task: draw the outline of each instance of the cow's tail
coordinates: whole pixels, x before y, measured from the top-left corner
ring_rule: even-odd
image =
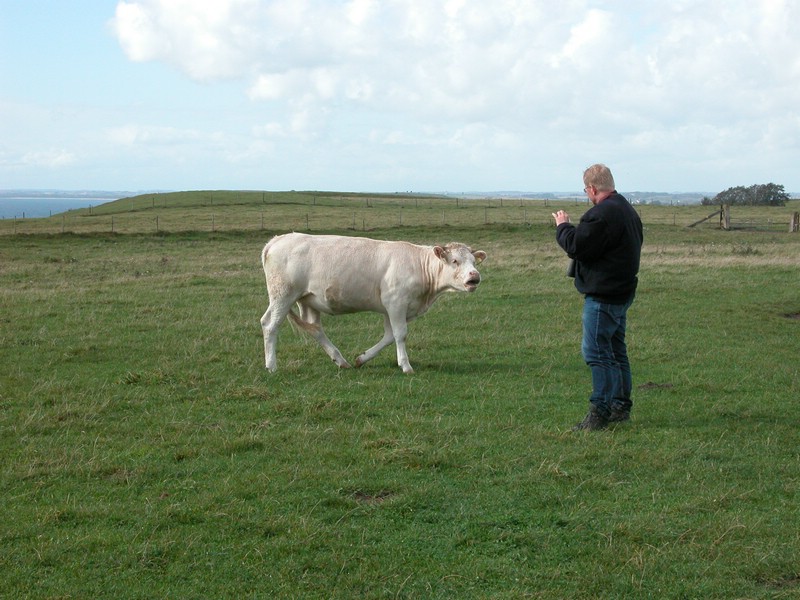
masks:
[[[305,321],[293,310],[290,310],[288,314],[291,326],[297,331],[301,331],[309,334],[313,336],[320,330],[320,326],[316,324]]]

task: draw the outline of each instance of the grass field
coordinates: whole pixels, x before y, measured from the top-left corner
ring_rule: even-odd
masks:
[[[393,194],[371,195],[346,193],[312,192],[199,191],[140,195],[107,203],[100,206],[73,210],[47,218],[25,219],[0,219],[0,235],[86,233],[146,233],[151,234],[185,232],[262,231],[302,231],[319,232],[335,230],[365,232],[412,227],[424,228],[503,226],[521,227],[552,224],[553,209],[563,208],[578,216],[587,206],[585,198],[554,200],[526,198],[491,198],[469,199],[455,197]],[[784,207],[733,207],[731,215],[733,229],[787,232],[793,213],[800,210],[800,200],[793,200]],[[691,226],[720,208],[700,205],[681,206],[636,205],[644,222],[651,225]],[[702,229],[719,228],[719,218],[712,218],[700,225]]]
[[[206,210],[188,199],[177,230],[60,234],[58,216],[24,224],[29,230],[0,234],[0,492],[0,597],[17,598],[788,598],[800,597],[800,366],[800,235],[773,231],[721,231],[711,226],[685,228],[711,208],[644,207],[646,242],[637,301],[629,312],[629,346],[635,377],[633,422],[592,434],[570,432],[587,408],[590,378],[580,356],[580,298],[564,274],[565,258],[556,246],[547,206],[530,204],[527,222],[482,221],[480,208],[475,223],[416,224],[417,212],[440,213],[441,207],[405,204],[403,225],[368,226],[369,236],[423,243],[461,241],[489,253],[476,294],[446,296],[410,327],[408,348],[415,375],[402,375],[391,347],[362,369],[338,370],[316,344],[284,327],[280,335],[277,374],[265,372],[259,319],[267,304],[258,252],[271,235],[291,228],[282,219],[332,224],[321,197],[309,204],[277,204],[264,226],[209,230]],[[367,314],[325,319],[326,331],[350,360],[381,337],[381,317]],[[254,207],[240,203],[215,218],[232,222]],[[395,214],[393,197],[362,210]],[[137,216],[136,206],[117,212],[119,223]],[[755,221],[778,220],[775,212],[753,212]]]

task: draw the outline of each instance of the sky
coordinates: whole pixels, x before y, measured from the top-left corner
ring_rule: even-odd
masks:
[[[619,191],[700,192],[714,194],[734,186],[775,182],[791,193],[800,193],[800,0],[124,0],[0,0],[0,189],[182,190],[225,189],[414,192],[574,191],[582,189],[582,170],[601,161],[612,169]]]

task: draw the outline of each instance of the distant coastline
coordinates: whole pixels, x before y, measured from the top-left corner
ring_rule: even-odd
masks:
[[[84,197],[66,198],[10,198],[0,197],[0,219],[7,219],[42,218],[76,209],[92,207],[112,201],[119,198],[88,198]]]
[[[0,219],[43,218],[71,210],[96,206],[135,194],[130,192],[120,191],[96,191],[80,190],[76,191],[50,190],[36,190],[25,189],[21,190],[0,190]]]

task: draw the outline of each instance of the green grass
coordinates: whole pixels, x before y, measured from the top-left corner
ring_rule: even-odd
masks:
[[[669,206],[648,219],[639,297],[630,312],[629,339],[636,387],[633,422],[605,432],[574,434],[569,429],[586,411],[590,376],[580,357],[580,298],[563,273],[566,261],[545,223],[374,228],[370,236],[423,242],[459,240],[488,252],[481,288],[473,295],[447,295],[410,327],[408,348],[415,375],[402,375],[391,347],[362,369],[338,370],[315,343],[285,327],[280,334],[277,374],[265,372],[259,319],[267,304],[258,251],[274,230],[140,234],[33,234],[0,236],[0,494],[0,596],[12,598],[120,597],[251,598],[787,598],[800,596],[800,425],[798,352],[800,235],[672,226]],[[350,360],[381,336],[381,317],[367,314],[325,319],[326,331]],[[303,216],[308,207],[286,206]]]

